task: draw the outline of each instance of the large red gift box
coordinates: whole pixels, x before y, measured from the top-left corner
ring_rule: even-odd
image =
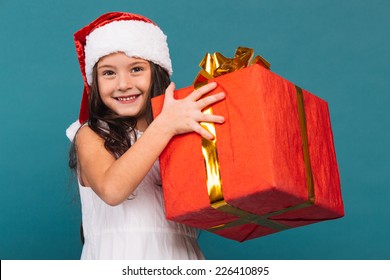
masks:
[[[226,99],[212,106],[213,114],[225,116],[225,124],[215,124],[218,180],[217,198],[214,198],[213,190],[208,191],[210,176],[207,170],[207,160],[202,152],[202,138],[196,133],[175,136],[160,156],[160,164],[167,219],[210,231],[221,236],[242,242],[247,240],[292,228],[326,220],[342,217],[344,213],[340,187],[339,175],[327,102],[288,81],[262,66],[257,64],[210,80],[217,82],[218,87],[209,94],[222,91],[226,93]],[[155,117],[160,113],[163,105],[163,96],[152,99],[153,113]],[[181,99],[191,93],[195,87],[191,86],[175,91],[175,99]]]

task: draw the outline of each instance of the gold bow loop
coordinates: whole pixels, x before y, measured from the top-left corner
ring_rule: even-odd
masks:
[[[252,48],[242,47],[238,47],[233,58],[227,58],[217,51],[213,54],[207,53],[202,60],[199,65],[203,70],[200,71],[194,82],[194,85],[200,86],[206,83],[208,79],[214,78],[225,74],[233,72],[254,64],[260,64],[270,70],[270,63],[263,58],[259,55],[253,58],[254,54],[254,50]]]

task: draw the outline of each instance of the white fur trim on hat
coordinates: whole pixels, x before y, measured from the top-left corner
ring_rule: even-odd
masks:
[[[85,70],[88,84],[91,85],[92,79],[92,71],[94,66],[98,61],[102,57],[109,54],[119,52],[123,52],[130,57],[137,57],[154,62],[167,70],[170,75],[172,74],[172,68],[166,36],[159,27],[153,24],[134,20],[128,21],[114,21],[96,29],[87,36],[85,48]]]

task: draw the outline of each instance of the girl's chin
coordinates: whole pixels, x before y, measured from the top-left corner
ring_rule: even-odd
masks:
[[[140,110],[135,110],[137,111],[131,110],[117,110],[116,112],[119,116],[124,117],[132,117],[137,119],[138,122],[138,119],[145,119],[144,114],[145,113],[140,113]]]

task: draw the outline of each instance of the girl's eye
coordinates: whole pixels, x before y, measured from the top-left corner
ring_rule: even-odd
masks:
[[[142,67],[140,67],[136,66],[138,67],[133,67],[131,70],[131,72],[136,73],[134,72],[139,72],[143,70]]]
[[[104,70],[102,74],[104,75],[102,76],[111,76],[115,74],[113,71],[109,70],[105,70],[105,72]]]

